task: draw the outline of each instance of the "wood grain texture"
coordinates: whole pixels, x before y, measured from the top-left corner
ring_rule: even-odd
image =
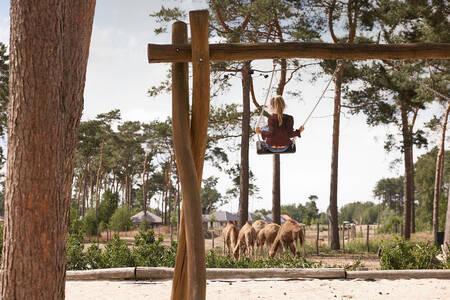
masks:
[[[403,44],[341,44],[319,43],[308,43],[292,42],[288,43],[256,44],[209,44],[210,61],[240,61],[260,59],[283,58],[302,58],[335,59],[361,60],[366,59],[450,59],[450,43],[425,43]],[[148,44],[148,57],[149,63],[170,62],[185,62],[192,61],[191,49],[191,45],[170,45]]]

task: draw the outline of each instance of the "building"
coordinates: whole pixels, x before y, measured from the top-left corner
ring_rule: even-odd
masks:
[[[148,223],[153,227],[157,225],[161,225],[162,223],[162,218],[148,211],[146,213],[146,218]],[[142,211],[132,216],[132,220],[133,224],[137,225],[141,224],[144,219],[144,211]]]
[[[225,227],[227,222],[230,221],[237,221],[237,218],[238,219],[236,214],[225,211],[217,211],[209,215],[202,215],[204,229],[207,230],[215,228],[221,228]]]

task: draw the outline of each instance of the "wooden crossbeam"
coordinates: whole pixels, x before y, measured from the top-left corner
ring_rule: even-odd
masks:
[[[291,42],[289,43],[251,44],[210,44],[209,48],[210,56],[210,61],[240,61],[260,59],[285,58],[305,58],[358,60],[373,59],[450,59],[450,43],[425,43],[403,44],[341,44],[319,43],[309,43]],[[191,45],[176,45],[168,44],[164,45],[156,44],[148,44],[148,57],[149,63],[174,62],[188,62],[192,61],[191,50]]]

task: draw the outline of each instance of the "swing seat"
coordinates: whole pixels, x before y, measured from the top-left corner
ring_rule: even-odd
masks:
[[[271,154],[287,154],[294,153],[296,152],[296,148],[295,141],[292,141],[292,142],[288,148],[282,152],[273,152],[268,148],[266,143],[262,141],[257,141],[256,144],[257,153],[258,155]]]

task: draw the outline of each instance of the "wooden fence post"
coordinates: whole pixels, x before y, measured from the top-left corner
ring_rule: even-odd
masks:
[[[368,224],[367,226],[367,234],[366,238],[367,252],[369,253],[370,248],[369,247],[369,230],[370,228]]]
[[[316,244],[316,254],[319,255],[319,222],[317,222],[317,229]]]
[[[343,223],[342,228],[342,245],[343,253],[345,253],[345,227]]]

